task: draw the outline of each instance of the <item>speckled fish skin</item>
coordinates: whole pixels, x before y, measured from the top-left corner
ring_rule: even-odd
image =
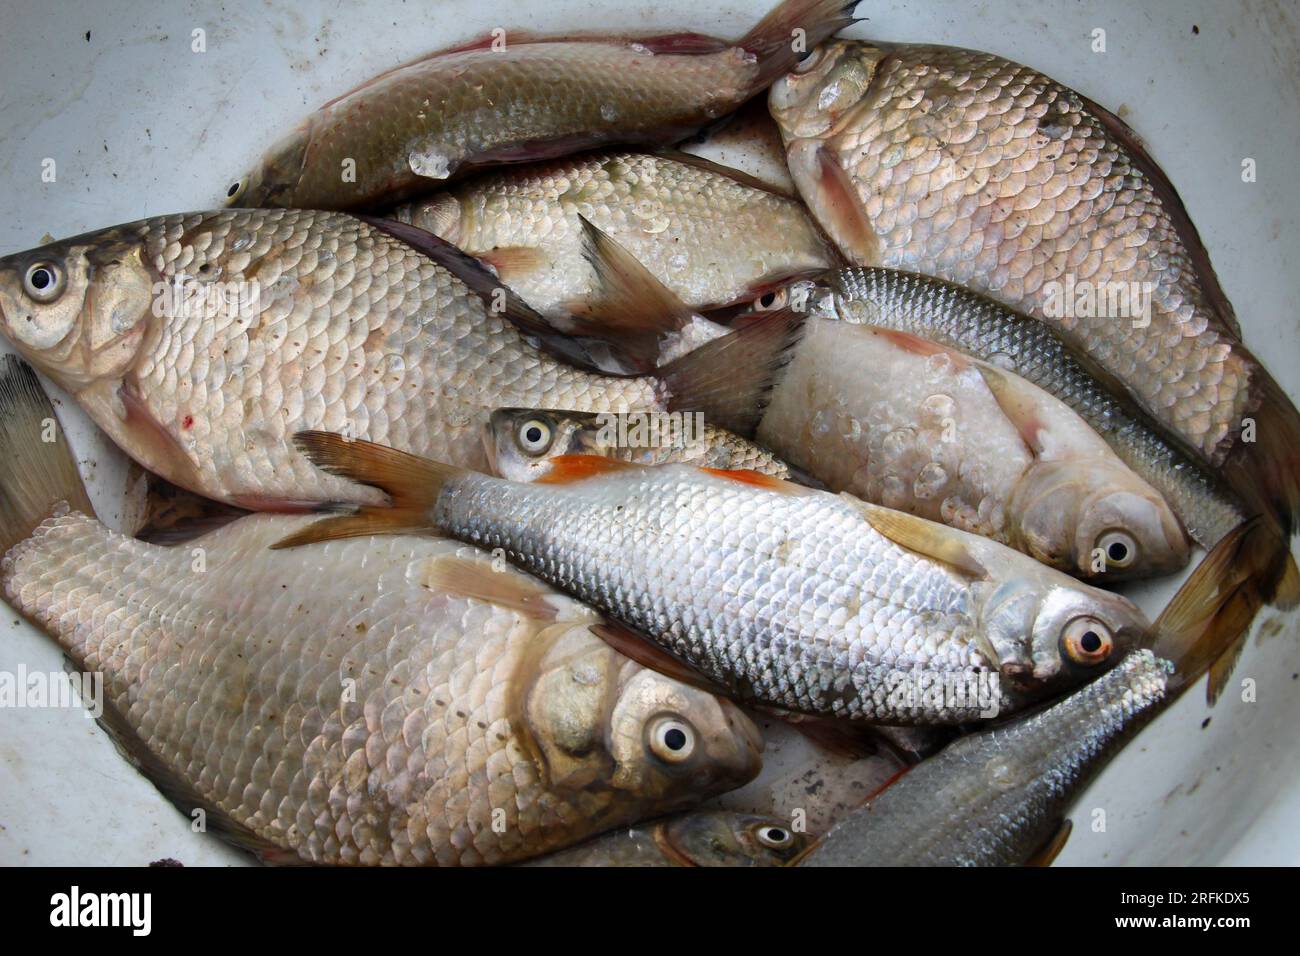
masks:
[[[1188,542],[1174,514],[1155,489],[1131,471],[1071,409],[1030,382],[941,345],[897,332],[810,315],[801,342],[772,392],[755,437],[791,463],[820,479],[827,487],[1000,541],[1056,568],[1081,577],[1115,579],[1164,573],[1183,567],[1189,558]]]
[[[72,393],[100,427],[143,467],[197,494],[255,509],[357,494],[360,490],[316,470],[292,448],[291,434],[305,428],[328,428],[474,468],[487,467],[480,436],[491,410],[501,405],[537,405],[608,411],[661,408],[651,378],[615,379],[578,370],[532,347],[506,317],[489,312],[478,295],[429,258],[350,215],[307,211],[233,210],[155,218],[62,241],[0,259],[0,316],[6,336],[27,359]],[[216,280],[254,292],[243,310],[233,296],[210,315],[157,292],[180,281],[188,290]],[[65,289],[53,302],[39,303],[23,288],[26,271],[36,263],[51,263],[65,275]]]
[[[1110,445],[1123,461],[1161,494],[1178,516],[1190,536],[1208,550],[1247,517],[1241,505],[1206,467],[1168,438],[1147,417],[1098,381],[1076,358],[1049,327],[958,286],[916,274],[887,269],[855,268],[826,273],[816,280],[800,280],[778,293],[774,307],[793,297],[814,314],[922,336],[1013,372],[1065,402]]]
[[[696,811],[656,823],[643,825],[611,833],[579,846],[523,864],[536,867],[582,867],[597,866],[662,868],[685,866],[714,867],[786,866],[808,846],[808,836],[793,832],[784,821],[727,811]]]
[[[725,430],[710,426],[695,414],[652,416],[636,413],[617,415],[548,409],[498,409],[492,413],[485,438],[492,473],[512,481],[527,482],[542,480],[552,473],[557,458],[569,455],[596,455],[632,464],[647,465],[678,463],[728,470],[751,471],[783,479],[792,477],[789,466],[763,447]],[[544,438],[531,440],[525,435],[535,428]]]
[[[1165,696],[1171,665],[1145,649],[1130,654],[1110,672],[1049,709],[1008,726],[963,737],[908,772],[863,808],[843,820],[799,863],[804,866],[1003,866],[1024,864],[1049,841],[1073,799],[1114,749],[1151,717]]]
[[[579,214],[618,242],[691,308],[705,309],[747,300],[784,279],[830,266],[833,255],[800,202],[717,171],[670,157],[619,151],[586,155],[533,166],[495,171],[451,188],[415,205],[398,208],[394,218],[414,223],[492,264],[505,283],[546,316],[562,316],[589,309],[598,282],[583,255]]]
[[[738,107],[799,60],[790,40],[794,29],[805,30],[809,48],[847,24],[844,0],[786,0],[737,43],[686,33],[644,37],[536,37],[509,32],[431,55],[389,71],[325,105],[272,147],[254,169],[230,188],[228,196],[233,205],[355,210],[425,192],[464,169],[489,164],[544,159],[613,143],[666,143],[678,141]],[[356,181],[344,182],[343,171],[351,160]]]
[[[1234,318],[1187,216],[1160,169],[1126,140],[1132,134],[1101,108],[1038,72],[991,54],[938,46],[834,41],[772,87],[769,104],[782,129],[792,175],[815,214],[855,264],[912,270],[958,283],[1056,327],[1077,348],[1122,382],[1153,416],[1212,464],[1222,463],[1256,402],[1251,387],[1266,374],[1241,346]],[[1051,316],[1049,285],[1075,283],[1151,283],[1150,324],[1132,318]],[[854,235],[830,204],[837,187],[865,216],[865,227]]]
[[[1026,702],[1095,676],[1122,646],[1139,639],[1150,627],[1137,607],[1117,595],[1091,588],[994,542],[904,515],[902,519],[965,556],[966,571],[896,544],[873,527],[890,516],[858,500],[742,473],[714,473],[679,464],[648,468],[605,464],[609,471],[566,483],[521,484],[463,471],[439,479],[426,517],[427,526],[488,549],[500,548],[509,560],[631,627],[739,698],[791,711],[895,724],[951,724],[1015,710]],[[1101,640],[1096,658],[1078,651],[1083,631]],[[359,454],[354,441],[339,456]]]
[[[591,611],[512,570],[493,571],[490,556],[442,538],[363,538],[281,553],[267,547],[305,519],[262,515],[242,519],[199,540],[207,566],[196,574],[192,547],[166,549],[129,539],[78,513],[63,513],[9,551],[0,566],[6,598],[56,639],[81,668],[103,671],[106,703],[121,713],[139,741],[210,808],[233,822],[270,861],[368,865],[471,865],[510,862],[571,845],[595,834],[682,807],[750,780],[758,771],[759,732],[731,703],[649,671],[617,654],[587,628],[598,619]],[[467,597],[440,584],[446,562],[467,563],[495,583],[510,582],[535,594],[529,611]],[[655,727],[667,719],[689,727],[691,752],[670,762],[656,754]]]

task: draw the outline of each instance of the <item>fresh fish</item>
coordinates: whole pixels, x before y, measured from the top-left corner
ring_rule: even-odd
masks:
[[[790,277],[828,267],[836,258],[800,202],[744,174],[692,156],[613,151],[494,171],[450,187],[425,200],[396,210],[393,217],[428,230],[493,266],[500,279],[546,317],[556,322],[589,311],[595,278],[583,255],[579,214],[620,243],[683,301],[695,309],[708,309],[750,299]]]
[[[305,527],[303,516],[248,515],[181,548],[160,548],[112,532],[87,513],[60,507],[44,521],[54,499],[82,494],[67,448],[42,442],[43,419],[55,417],[32,375],[8,361],[0,385],[0,493],[6,502],[0,522],[0,586],[11,605],[52,636],[80,669],[102,673],[108,727],[151,780],[186,812],[202,807],[210,828],[274,863],[471,865],[510,862],[566,847],[606,830],[672,811],[742,784],[758,773],[761,737],[735,705],[624,659],[592,632],[596,614],[520,572],[495,567],[490,556],[443,538],[369,537],[292,552],[268,550],[271,542]]]
[[[667,143],[682,139],[740,106],[796,63],[807,51],[852,21],[845,14],[857,0],[785,0],[736,43],[691,33],[650,36],[535,36],[502,31],[449,50],[434,53],[383,74],[326,104],[270,149],[252,171],[228,188],[231,205],[335,209],[357,209],[427,191],[457,174],[478,166],[546,159],[598,146],[620,143]]]
[[[717,469],[750,471],[779,478],[791,478],[791,468],[765,449],[736,435],[702,421],[703,416],[593,413],[546,409],[498,409],[491,415],[486,438],[491,472],[516,483],[544,480],[556,465],[572,455],[596,455],[638,465],[684,463]],[[796,473],[794,480],[809,483]]]
[[[348,486],[324,476],[296,453],[289,439],[297,429],[321,427],[382,441],[472,468],[487,467],[481,437],[491,410],[502,405],[543,405],[597,411],[667,411],[678,406],[707,412],[718,425],[753,414],[783,341],[778,334],[757,336],[763,356],[719,342],[722,353],[699,352],[650,376],[616,378],[573,367],[578,340],[558,334],[475,261],[414,227],[336,213],[276,210],[234,210],[154,218],[80,236],[0,259],[0,327],[19,352],[68,391],[121,448],[147,469],[190,491],[252,510],[284,510],[349,493]],[[731,413],[714,406],[709,394],[727,394]],[[714,372],[720,358],[729,369],[727,381]]]
[[[760,297],[757,306],[807,315],[799,338],[774,382],[753,438],[825,487],[995,539],[1070,574],[1114,580],[1169,572],[1187,565],[1190,545],[1174,513],[1156,489],[1129,468],[1075,411],[1056,397],[1013,372],[909,332],[842,321],[833,306],[810,306],[807,293],[794,301],[785,288]],[[693,313],[610,236],[586,222],[585,252],[596,268],[600,317],[612,328],[653,324],[656,314],[677,329],[677,346],[723,335],[726,330]]]
[[[758,705],[799,713],[895,724],[953,724],[1008,711],[1093,678],[1149,629],[1140,611],[1123,597],[1091,588],[992,541],[898,512],[754,473],[670,465],[648,468],[581,454],[554,462],[545,482],[521,484],[458,469],[378,446],[321,432],[296,436],[305,453],[327,470],[384,489],[391,505],[346,510],[284,541],[280,547],[380,531],[436,530],[494,551],[620,621],[626,630],[602,629],[602,634],[645,652],[672,673],[698,674],[703,682]]]
[[[743,867],[787,865],[808,846],[808,837],[793,831],[785,822],[764,817],[725,811],[698,811],[665,820],[614,832],[584,844],[525,864],[529,866],[554,867],[616,866],[621,867]]]
[[[1194,572],[1155,625],[1162,638],[1155,649],[1135,649],[1106,674],[1046,710],[1013,723],[958,739],[936,756],[911,769],[862,808],[839,822],[800,862],[804,866],[1011,865],[1050,861],[1069,831],[1061,826],[1072,802],[1118,747],[1197,679],[1234,638],[1235,626],[1223,627],[1224,617],[1235,618],[1242,608],[1232,606],[1251,579],[1236,572],[1237,551],[1259,525],[1246,524],[1230,533]]]
[[[1143,408],[1209,465],[1223,468],[1235,492],[1277,513],[1288,532],[1300,507],[1300,414],[1256,358],[1242,345],[1239,327],[1190,218],[1169,182],[1131,130],[1111,113],[1038,72],[990,54],[937,46],[837,41],[825,44],[772,87],[768,102],[784,136],[792,176],[821,224],[855,264],[910,270],[953,281],[1055,327],[1070,345],[1124,385]]]
[[[1088,371],[1049,326],[1004,308],[996,302],[955,285],[915,274],[886,269],[852,268],[794,282],[766,298],[763,308],[781,308],[794,301],[796,309],[815,315],[915,335],[960,351],[1027,380],[1065,403],[1114,449],[1117,455],[1168,502],[1191,537],[1208,550],[1248,517],[1243,507],[1210,470],[1168,438],[1146,416]]]

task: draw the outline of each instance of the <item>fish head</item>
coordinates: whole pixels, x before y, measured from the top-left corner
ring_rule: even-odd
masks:
[[[853,109],[865,94],[886,51],[883,47],[861,41],[833,40],[817,47],[789,73],[774,83],[769,94],[769,109],[780,128],[786,145],[797,139],[821,138],[832,133],[845,113]]]
[[[656,840],[669,855],[693,866],[782,866],[789,863],[807,848],[810,842],[808,835],[797,833],[781,820],[726,811],[700,811],[672,819],[662,824],[656,833]]]
[[[1100,459],[1091,461],[1039,461],[1019,484],[1012,499],[1010,532],[1016,545],[1039,561],[1084,578],[1124,579],[1170,572],[1183,568],[1190,558],[1189,541],[1171,508],[1159,493],[1117,460]]]
[[[492,413],[487,424],[484,442],[491,470],[502,478],[519,482],[535,482],[550,474],[555,458],[565,455],[604,455],[607,443],[602,442],[604,426],[602,419],[610,416],[593,413],[521,408],[500,408]]]
[[[156,273],[146,264],[141,239],[130,227],[120,227],[53,243],[0,259],[0,329],[22,356],[61,385],[75,391],[95,380],[120,376],[134,361],[154,309]]]
[[[310,123],[304,123],[294,129],[273,145],[254,168],[243,175],[227,188],[225,203],[226,207],[255,208],[292,205],[292,194],[301,179],[310,140]]]
[[[1124,657],[1129,650],[1149,640],[1152,626],[1138,607],[1122,596],[1080,583],[1065,581],[1060,574],[1024,558],[1024,572],[1006,576],[987,601],[981,621],[1000,673],[1005,696],[1024,701],[1053,696],[1096,678]]]
[[[756,776],[761,766],[762,736],[753,724],[732,702],[674,680],[629,660],[592,633],[589,622],[553,625],[559,636],[535,642],[547,648],[528,689],[524,711],[529,735],[549,788],[606,793],[628,821],[643,812],[671,810],[711,794],[738,787]]]
[[[788,308],[795,312],[829,320],[842,319],[842,310],[845,304],[837,295],[830,281],[835,273],[829,272],[821,275],[798,278],[765,293],[753,302],[750,311],[755,314],[779,310]]]

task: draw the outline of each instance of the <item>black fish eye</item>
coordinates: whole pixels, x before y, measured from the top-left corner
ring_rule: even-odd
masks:
[[[1128,555],[1128,548],[1121,542],[1114,542],[1109,546],[1108,553],[1108,557],[1112,560],[1118,562],[1125,560]]]
[[[686,734],[681,729],[675,728],[670,728],[664,733],[663,740],[665,745],[671,750],[676,752],[681,750],[686,746],[687,740]]]
[[[541,429],[536,426],[531,426],[526,430],[525,435],[528,441],[534,443],[540,442],[543,434]]]
[[[53,284],[54,278],[47,268],[39,267],[32,271],[30,278],[31,283],[37,290],[42,290]]]
[[[232,199],[237,194],[240,188],[241,183],[237,181],[228,188],[227,197]]]
[[[1103,642],[1099,635],[1093,631],[1088,631],[1080,638],[1080,644],[1083,649],[1089,653],[1096,653],[1101,647]]]
[[[759,302],[762,307],[771,307],[776,300],[776,296],[774,292],[769,292],[760,297]]]
[[[59,298],[64,290],[63,272],[57,264],[50,262],[38,262],[30,265],[23,277],[23,287],[26,294],[37,302],[50,303]]]

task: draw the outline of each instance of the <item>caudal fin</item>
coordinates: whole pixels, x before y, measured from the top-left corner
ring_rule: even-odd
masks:
[[[435,530],[431,511],[444,484],[451,478],[464,473],[464,469],[442,464],[382,445],[321,431],[302,431],[294,435],[295,445],[318,467],[334,475],[378,488],[389,496],[390,504],[375,506],[343,506],[346,511],[322,519],[272,545],[272,549],[283,549],[321,541],[370,535]],[[330,505],[322,510],[331,510],[340,507]]]
[[[1275,570],[1279,530],[1268,517],[1258,516],[1243,523],[1223,538],[1195,569],[1156,621],[1154,653],[1174,663],[1176,672],[1170,682],[1171,694],[1177,693],[1209,671],[1212,679],[1207,687],[1207,698],[1212,704],[1222,691],[1235,661],[1239,657],[1254,618],[1276,590]]]
[[[0,360],[0,555],[29,535],[62,502],[88,516],[94,514],[62,427],[32,368],[15,356],[9,355]]]
[[[1258,402],[1254,412],[1245,419],[1239,438],[1222,469],[1229,484],[1248,504],[1261,512],[1274,515],[1288,539],[1298,530],[1297,523],[1300,519],[1300,413],[1276,380],[1255,360],[1257,369],[1254,387]]]
[[[755,93],[767,87],[780,76],[788,72],[817,45],[856,21],[849,14],[860,0],[784,0],[739,41],[739,45],[759,58],[759,75],[753,87]]]

